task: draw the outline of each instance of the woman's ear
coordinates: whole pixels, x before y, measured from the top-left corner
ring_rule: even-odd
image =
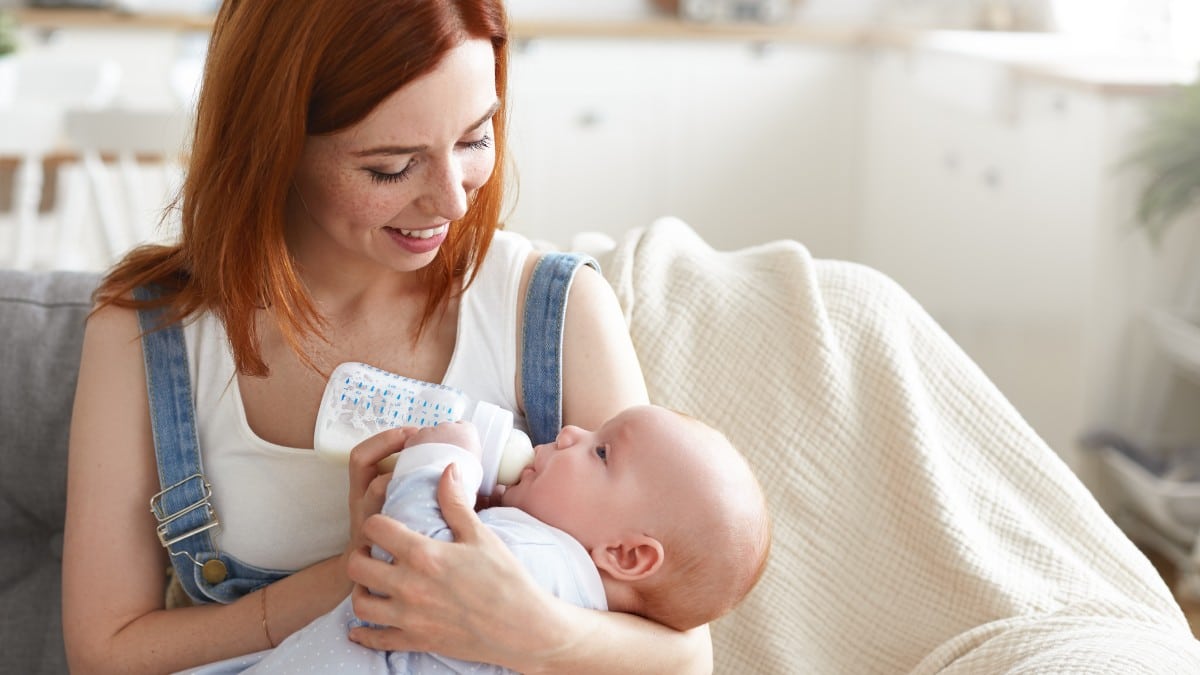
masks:
[[[591,556],[597,567],[619,581],[635,581],[646,578],[658,571],[664,561],[665,556],[662,544],[655,538],[642,534],[625,536],[619,541],[607,546],[593,548]]]

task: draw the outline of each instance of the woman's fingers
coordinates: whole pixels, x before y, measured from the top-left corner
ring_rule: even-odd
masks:
[[[347,574],[356,585],[352,593],[352,606],[357,617],[371,624],[396,630],[368,630],[370,637],[363,643],[374,648],[395,651],[411,650],[438,651],[429,636],[465,643],[470,639],[460,621],[450,618],[461,614],[461,598],[445,592],[442,576],[445,570],[441,547],[452,546],[444,542],[437,542],[383,515],[367,519],[363,529],[368,539],[393,554],[396,559],[393,565],[373,558],[365,549],[354,552],[348,561]]]
[[[461,474],[456,464],[450,464],[443,472],[439,482],[437,495],[443,518],[454,534],[455,540],[462,542],[477,542],[482,534],[493,534],[482,524],[475,511],[476,495],[467,493],[461,480]]]
[[[474,511],[475,495],[466,493],[450,466],[441,475],[437,495],[443,517],[453,532],[455,543],[438,540],[412,530],[380,513],[366,518],[361,529],[364,541],[379,547],[393,558],[391,564],[372,558],[366,548],[354,549],[347,559],[347,575],[357,585],[352,596],[353,611],[361,620],[386,628],[355,630],[351,638],[374,649],[427,651],[467,660],[509,665],[522,664],[543,645],[531,640],[526,630],[553,615],[553,599],[541,589],[499,537],[482,523]]]
[[[408,651],[439,652],[439,643],[424,636],[432,634],[461,644],[468,642],[474,637],[454,626],[448,630],[452,633],[447,635],[443,626],[421,622],[421,611],[411,612],[405,611],[406,605],[397,598],[388,598],[372,594],[361,587],[356,587],[352,596],[352,604],[356,617],[372,625],[365,627],[354,627],[349,634],[350,640],[379,651]]]
[[[369,547],[369,543],[362,534],[361,529],[362,522],[373,514],[380,513],[386,500],[387,488],[390,476],[385,474],[375,476],[355,504],[352,501],[351,512],[353,520],[351,533],[354,538],[352,544],[354,548]]]
[[[349,466],[351,486],[364,491],[366,486],[379,472],[377,465],[382,459],[403,449],[409,437],[417,430],[413,427],[398,427],[383,431],[366,439],[353,448],[350,453]]]
[[[388,430],[367,438],[352,449],[349,460],[349,486],[348,495],[350,519],[350,535],[348,551],[368,545],[361,532],[363,521],[373,514],[379,513],[384,505],[389,474],[381,473],[380,461],[401,450],[415,429],[410,427],[402,427]]]
[[[406,633],[396,628],[379,628],[357,627],[352,629],[349,634],[350,640],[368,648],[379,651],[429,651],[421,650],[414,646],[406,646]]]

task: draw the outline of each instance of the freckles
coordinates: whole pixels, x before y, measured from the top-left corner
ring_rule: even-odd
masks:
[[[345,170],[330,174],[324,188],[330,199],[330,204],[343,213],[355,218],[371,220],[371,216],[388,209],[395,201],[395,195],[387,188],[392,186],[376,185],[359,171]]]
[[[476,189],[483,186],[491,177],[494,171],[494,156],[491,160],[481,164],[469,177],[469,181]]]
[[[347,207],[355,212],[363,215],[378,212],[382,210],[386,210],[391,201],[384,195],[380,195],[375,191],[366,191],[360,190],[347,192],[345,195],[347,203]]]
[[[403,207],[409,200],[405,193],[398,191],[393,185],[371,189],[358,191],[350,197],[352,201],[352,208],[356,208],[357,212],[369,217],[390,219],[394,215],[403,209]]]
[[[318,201],[337,209],[345,200],[350,191],[348,178],[342,171],[327,170],[313,172],[308,176],[306,182],[305,197],[311,201]],[[312,199],[307,195],[313,194]]]

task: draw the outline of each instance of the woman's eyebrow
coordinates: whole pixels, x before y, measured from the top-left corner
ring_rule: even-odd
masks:
[[[364,157],[398,155],[414,154],[425,150],[429,147],[423,144],[418,146],[381,146],[353,152],[354,157]],[[463,133],[473,130],[486,123],[495,115],[501,103],[497,99],[482,116],[466,128]]]
[[[489,121],[496,113],[500,106],[500,102],[497,98],[484,114],[479,119],[464,130],[464,133],[473,130]]]

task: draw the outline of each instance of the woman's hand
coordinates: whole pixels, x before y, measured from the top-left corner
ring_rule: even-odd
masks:
[[[499,664],[518,671],[531,670],[531,664],[543,663],[563,623],[553,619],[559,604],[536,585],[501,541],[480,521],[454,481],[455,466],[449,466],[439,482],[438,499],[444,518],[456,536],[456,543],[441,542],[412,531],[386,516],[368,518],[362,529],[366,539],[388,551],[394,558],[392,565],[373,559],[365,548],[352,553],[346,570],[356,585],[353,595],[354,613],[364,621],[393,628],[357,628],[351,631],[351,640],[373,649],[434,652],[461,659]],[[365,589],[369,587],[381,596],[372,595]]]
[[[350,452],[349,467],[349,504],[351,531],[345,558],[349,557],[350,553],[369,545],[362,535],[363,522],[369,517],[380,512],[384,504],[390,473],[380,468],[380,462],[402,449],[418,429],[414,427],[398,427],[381,432],[362,441]]]

